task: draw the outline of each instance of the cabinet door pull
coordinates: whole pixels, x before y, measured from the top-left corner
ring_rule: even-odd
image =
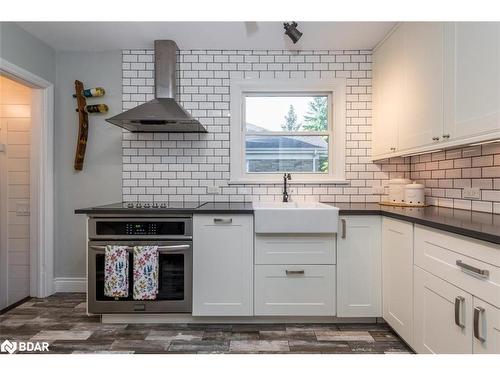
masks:
[[[303,275],[305,274],[305,270],[286,270],[285,272],[287,276],[292,275]]]
[[[489,271],[478,268],[467,264],[462,262],[462,260],[456,260],[456,265],[460,267],[463,271],[464,270],[471,272],[480,277],[485,279],[489,277]]]
[[[475,307],[474,310],[474,337],[481,342],[484,342],[485,340],[480,334],[480,329],[479,325],[481,313],[485,312],[484,311],[484,308],[480,307]]]
[[[450,138],[450,134],[443,134],[442,138],[445,139],[449,139]]]
[[[439,141],[440,137],[432,137],[432,140],[435,141]]]
[[[232,222],[232,218],[215,218],[213,219],[214,223],[219,224],[231,224]]]
[[[465,298],[461,296],[459,296],[455,298],[455,324],[461,328],[465,328],[465,324],[464,324],[461,322],[462,312],[461,308],[464,302],[465,302]]]
[[[346,221],[345,219],[341,219],[341,238],[344,239],[346,238]]]

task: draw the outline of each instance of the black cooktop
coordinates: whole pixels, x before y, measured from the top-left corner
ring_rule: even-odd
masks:
[[[139,202],[135,201],[136,202],[122,202],[105,205],[101,206],[93,207],[94,210],[122,210],[126,211],[141,210],[147,209],[148,210],[153,210],[157,209],[166,210],[193,210],[200,207],[205,204],[201,202],[163,202],[143,201]]]

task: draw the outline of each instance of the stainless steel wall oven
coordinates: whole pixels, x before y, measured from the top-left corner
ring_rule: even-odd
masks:
[[[88,266],[88,311],[95,314],[116,313],[189,313],[192,309],[192,217],[94,217],[89,219]],[[141,245],[155,245],[159,246],[158,294],[156,299],[147,301],[133,300],[133,247]],[[105,249],[106,245],[124,245],[128,247],[129,255],[129,296],[125,298],[112,298],[104,295],[104,275]]]

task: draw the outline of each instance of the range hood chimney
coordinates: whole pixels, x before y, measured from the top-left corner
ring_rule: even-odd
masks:
[[[133,132],[180,132],[205,133],[208,131],[195,119],[176,101],[178,72],[176,68],[177,62],[178,48],[175,42],[170,40],[156,40],[154,43],[155,55],[155,99],[138,106],[106,120],[113,124]]]

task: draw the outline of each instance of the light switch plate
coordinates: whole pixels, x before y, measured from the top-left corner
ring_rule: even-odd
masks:
[[[29,216],[30,214],[30,210],[29,203],[27,202],[19,202],[17,203],[16,204],[16,215],[19,216]]]
[[[470,187],[472,188],[464,188],[463,191],[463,198],[468,199],[473,199],[477,200],[481,199],[481,192],[480,188],[474,188]]]

